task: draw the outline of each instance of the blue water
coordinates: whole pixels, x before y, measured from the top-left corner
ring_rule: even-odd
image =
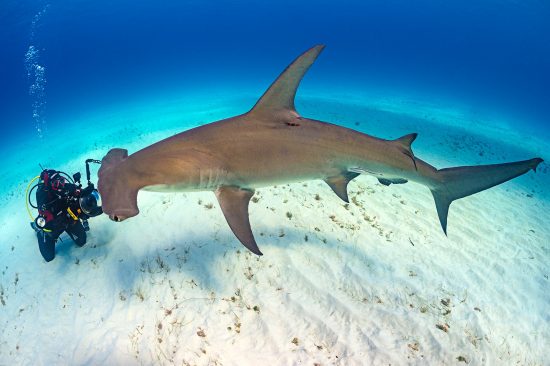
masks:
[[[396,90],[406,94],[434,95],[469,106],[474,110],[508,116],[523,130],[530,134],[549,135],[550,33],[550,3],[543,1],[478,1],[474,2],[402,1],[293,1],[262,2],[250,1],[71,1],[28,1],[4,0],[0,6],[0,81],[0,115],[4,136],[37,134],[41,124],[54,129],[67,124],[75,117],[92,113],[96,110],[150,97],[161,98],[165,95],[192,94],[195,89],[244,88],[259,95],[290,60],[312,45],[322,43],[327,45],[325,52],[306,79],[305,86],[315,86],[327,90],[336,87],[350,90]],[[31,45],[37,53],[31,61],[25,59]]]

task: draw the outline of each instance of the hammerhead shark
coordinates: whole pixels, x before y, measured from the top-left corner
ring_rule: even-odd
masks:
[[[243,245],[255,254],[262,255],[254,238],[249,221],[248,206],[256,188],[288,183],[320,179],[325,181],[338,197],[348,203],[347,187],[349,182],[361,174],[373,175],[382,185],[401,184],[411,181],[427,186],[432,192],[442,229],[447,235],[447,217],[450,204],[454,201],[500,184],[536,168],[543,160],[539,158],[500,164],[437,169],[414,155],[411,146],[418,134],[412,133],[394,140],[386,140],[333,124],[305,118],[299,115],[295,108],[294,99],[300,81],[323,49],[324,45],[317,45],[301,55],[282,72],[249,112],[188,130],[155,143],[130,155],[126,149],[113,148],[103,158],[99,173],[98,189],[102,197],[103,211],[114,221],[120,222],[138,214],[137,196],[140,189],[161,192],[192,191],[213,191],[230,228]]]

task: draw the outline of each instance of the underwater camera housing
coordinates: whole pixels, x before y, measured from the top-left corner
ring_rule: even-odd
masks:
[[[79,205],[83,213],[89,217],[93,217],[101,215],[103,213],[102,208],[101,196],[90,179],[90,171],[89,164],[92,163],[101,164],[101,161],[92,159],[88,159],[85,161],[86,169],[87,187],[82,190],[80,196],[78,200]],[[75,183],[81,186],[81,175],[79,171],[73,175],[73,179]]]
[[[103,213],[101,205],[101,198],[97,189],[91,184],[81,191],[81,195],[79,199],[79,205],[83,213],[90,217],[100,216]]]

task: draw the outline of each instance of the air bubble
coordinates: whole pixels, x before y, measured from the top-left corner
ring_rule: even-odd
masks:
[[[35,35],[39,22],[45,14],[50,4],[46,4],[44,8],[35,15],[31,24],[30,41],[31,45],[29,46],[24,58],[26,72],[29,83],[29,95],[31,98],[32,116],[38,136],[42,139],[46,130],[45,108],[46,104],[46,86],[47,82],[46,75],[46,67],[40,64],[40,52],[37,47],[33,44]]]

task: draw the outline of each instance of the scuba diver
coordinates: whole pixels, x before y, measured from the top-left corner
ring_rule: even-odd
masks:
[[[27,198],[27,203],[38,210],[38,216],[31,222],[31,226],[36,232],[40,252],[47,263],[55,258],[55,245],[61,234],[66,231],[77,246],[82,247],[86,242],[86,232],[89,231],[88,219],[102,214],[101,201],[99,194],[90,180],[89,162],[100,163],[98,160],[88,159],[86,163],[86,171],[89,185],[84,189],[80,183],[81,173],[74,174],[72,179],[66,173],[50,169],[44,169],[39,176],[35,177],[31,183],[39,178],[39,182],[28,191]],[[31,203],[31,196],[34,189],[36,189],[36,206]],[[30,216],[33,216],[27,206]]]

